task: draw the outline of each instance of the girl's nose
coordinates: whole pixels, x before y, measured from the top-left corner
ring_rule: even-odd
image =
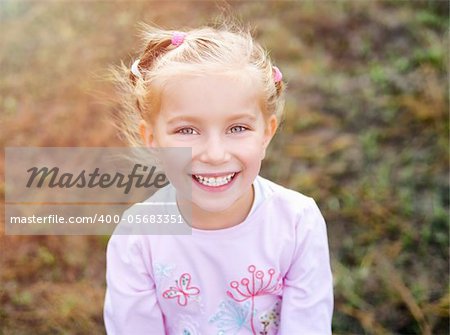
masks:
[[[202,151],[200,154],[200,160],[205,163],[214,165],[218,165],[223,163],[229,160],[230,156],[228,151],[227,146],[223,139],[219,138],[209,138],[202,147]]]

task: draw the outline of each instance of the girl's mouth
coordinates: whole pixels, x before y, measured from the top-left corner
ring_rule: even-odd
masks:
[[[195,181],[196,181],[202,185],[209,187],[220,187],[229,184],[234,178],[237,174],[236,172],[225,175],[219,176],[215,176],[202,175],[194,174],[192,175]]]

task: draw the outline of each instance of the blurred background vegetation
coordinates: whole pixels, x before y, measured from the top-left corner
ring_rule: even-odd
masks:
[[[360,1],[322,1],[232,2],[228,6],[246,22],[254,26],[257,39],[267,47],[288,82],[285,122],[271,146],[262,174],[270,179],[314,197],[318,202],[327,220],[335,284],[334,334],[448,334],[449,330],[449,142],[448,31],[449,1]],[[111,113],[115,112],[114,90],[110,83],[100,80],[109,66],[123,61],[130,65],[139,47],[137,23],[142,21],[170,28],[194,27],[210,22],[226,4],[209,1],[121,2],[103,1],[57,2],[31,2],[1,1],[0,6],[0,81],[1,141],[4,146],[124,146],[111,123]],[[105,248],[109,237],[95,236],[1,236],[0,241],[0,334],[104,334],[102,312],[105,283]],[[4,186],[2,177],[0,193],[4,201]],[[4,176],[4,164],[0,164],[0,174]]]

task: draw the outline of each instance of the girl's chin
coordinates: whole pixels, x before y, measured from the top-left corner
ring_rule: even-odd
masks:
[[[198,210],[205,212],[212,213],[218,213],[227,211],[231,206],[232,208],[232,204],[228,205],[221,203],[218,201],[216,201],[220,203],[210,204],[203,204],[205,203],[200,204],[193,202],[194,206],[195,204],[195,209]]]

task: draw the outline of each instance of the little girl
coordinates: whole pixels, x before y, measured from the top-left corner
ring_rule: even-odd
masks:
[[[183,32],[167,31],[146,26],[144,51],[130,68],[125,69],[121,85],[133,100],[127,102],[127,132],[134,140],[140,138],[145,146],[151,148],[189,147],[192,151],[189,164],[180,163],[176,179],[188,181],[191,188],[191,197],[184,196],[177,186],[180,181],[171,180],[172,184],[157,192],[154,196],[175,202],[180,214],[186,218],[193,231],[191,235],[112,235],[107,248],[107,287],[104,315],[107,334],[174,334],[178,335],[215,334],[264,334],[303,335],[330,334],[333,305],[332,279],[325,222],[313,199],[258,176],[265,151],[277,128],[284,104],[282,73],[272,63],[266,51],[245,31],[228,28],[202,28]]]

